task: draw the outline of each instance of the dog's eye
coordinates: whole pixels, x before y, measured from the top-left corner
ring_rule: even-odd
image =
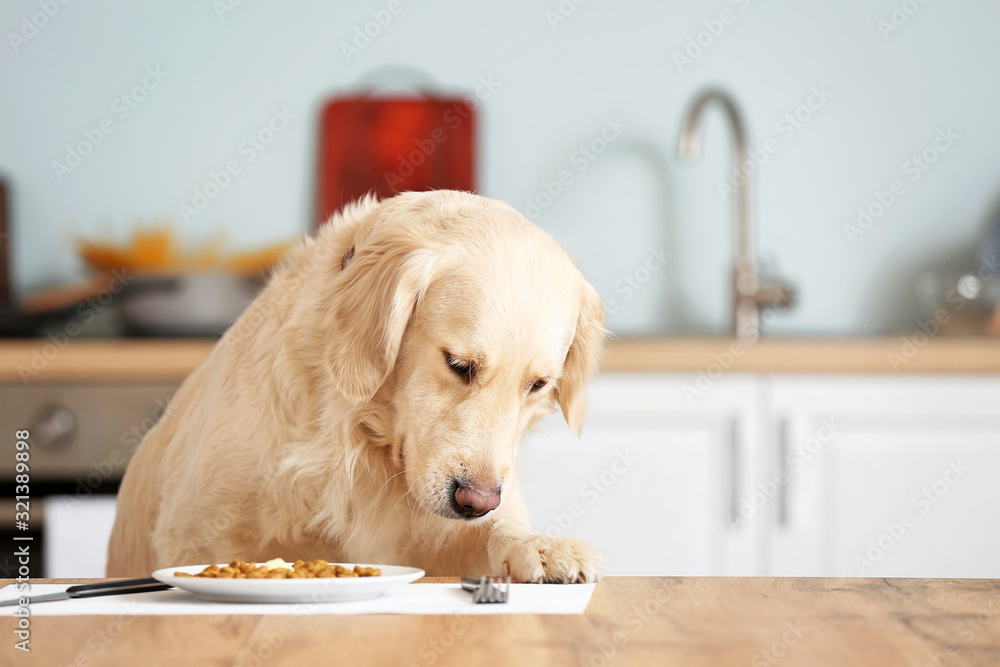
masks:
[[[475,365],[469,361],[458,359],[445,350],[444,354],[446,362],[452,372],[456,375],[466,384],[471,384],[475,377],[476,371]]]
[[[539,379],[531,386],[530,391],[532,393],[536,392],[546,386],[547,382],[545,379]]]

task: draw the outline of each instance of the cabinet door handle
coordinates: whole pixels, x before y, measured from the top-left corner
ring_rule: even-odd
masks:
[[[742,523],[739,516],[740,508],[740,423],[739,417],[732,417],[730,421],[730,432],[729,436],[730,491],[728,521],[733,529],[739,528]]]
[[[789,447],[788,442],[788,420],[783,418],[778,421],[777,429],[778,441],[778,468],[782,473],[778,490],[777,522],[779,527],[784,528],[788,526],[788,486],[790,482],[790,470],[788,464]]]

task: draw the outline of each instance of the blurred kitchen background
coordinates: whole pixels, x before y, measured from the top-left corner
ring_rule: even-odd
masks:
[[[183,4],[115,1],[10,0],[0,10],[7,45],[0,49],[0,183],[1,330],[2,438],[28,427],[36,440],[32,488],[45,496],[45,574],[94,576],[121,469],[173,390],[240,311],[282,251],[344,201],[369,190],[460,187],[508,202],[551,233],[573,255],[605,300],[608,328],[618,337],[593,393],[592,417],[581,444],[554,420],[526,445],[524,476],[536,530],[584,537],[611,555],[611,573],[997,576],[1000,542],[986,530],[1000,503],[994,482],[1000,461],[1000,104],[1000,5],[984,0],[937,3],[916,0],[641,2],[562,0],[492,4],[398,0],[262,3],[233,0]],[[751,273],[776,289],[781,309],[760,311],[761,342],[734,348],[734,202],[746,187]],[[733,188],[734,131],[725,104],[731,100],[746,141]],[[701,140],[698,159],[678,155],[684,121]],[[540,472],[569,460],[563,486],[543,488]],[[14,497],[13,454],[3,463],[5,497]],[[705,90],[720,91],[694,120],[691,107]],[[15,533],[12,502],[0,529]],[[916,520],[896,536],[908,511]],[[81,566],[84,542],[95,555]],[[744,314],[757,326],[756,305]]]

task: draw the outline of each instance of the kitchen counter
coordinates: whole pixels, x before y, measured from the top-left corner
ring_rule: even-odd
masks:
[[[31,655],[22,657],[23,664],[132,665],[138,664],[225,665],[483,665],[668,665],[880,665],[997,665],[1000,661],[1000,581],[965,579],[655,578],[649,577],[615,577],[601,580],[585,613],[580,616],[505,615],[477,616],[334,615],[274,616],[35,616],[31,618]],[[2,633],[9,643],[2,655],[13,658],[14,618],[3,618]],[[40,580],[36,583],[76,583],[95,580]]]
[[[625,338],[611,341],[603,363],[603,371],[716,372],[793,373],[1000,373],[1000,338],[927,338],[911,337],[865,339],[764,339],[748,345],[728,338]],[[62,340],[0,340],[0,383],[139,381],[180,381],[202,362],[216,342],[212,340],[98,339],[72,339]]]

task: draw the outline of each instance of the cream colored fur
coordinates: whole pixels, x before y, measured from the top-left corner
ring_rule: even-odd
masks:
[[[579,433],[585,413],[585,383],[594,372],[604,342],[603,313],[598,295],[553,238],[503,203],[462,192],[405,193],[381,202],[368,198],[348,208],[294,250],[266,288],[179,389],[165,415],[144,439],[123,479],[109,552],[108,577],[147,576],[154,568],[244,559],[261,561],[275,557],[411,565],[435,575],[509,574],[517,581],[592,582],[598,573],[596,555],[581,541],[531,534],[513,463],[523,434],[559,404],[570,426]],[[460,478],[503,487],[501,507],[478,519],[450,518],[451,480]],[[468,386],[448,367],[444,351],[477,364],[477,377]],[[540,378],[549,383],[537,392],[530,389]]]

